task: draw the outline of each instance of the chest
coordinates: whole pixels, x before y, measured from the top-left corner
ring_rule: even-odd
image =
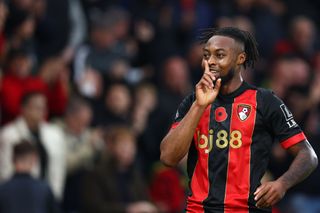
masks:
[[[195,144],[199,152],[209,153],[213,149],[223,150],[228,148],[231,149],[238,149],[250,146],[253,141],[253,134],[256,129],[263,129],[264,123],[263,118],[257,106],[256,93],[248,94],[244,97],[240,97],[227,102],[226,101],[218,100],[208,107],[202,116],[194,134],[194,138]]]

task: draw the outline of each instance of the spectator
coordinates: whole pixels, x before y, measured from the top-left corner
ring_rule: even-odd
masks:
[[[101,160],[94,170],[89,174],[84,183],[84,198],[85,212],[107,213],[108,212],[142,212],[151,213],[156,212],[156,209],[148,200],[146,185],[146,181],[144,180],[135,163],[136,149],[136,139],[131,130],[126,127],[116,126],[109,131],[109,136],[107,140],[107,150],[104,151],[103,156]]]
[[[103,76],[109,71],[114,61],[121,59],[129,59],[131,54],[130,51],[133,48],[126,47],[126,43],[122,40],[126,37],[128,29],[128,21],[127,14],[123,11],[113,10],[103,11],[95,10],[91,15],[90,29],[89,36],[89,43],[82,45],[76,53],[74,62],[75,66],[75,78],[78,82],[82,78],[85,72],[88,67],[92,68]]]
[[[45,119],[47,110],[45,97],[42,93],[36,92],[29,92],[23,96],[21,103],[21,113],[18,118],[4,126],[0,134],[0,180],[3,181],[7,180],[13,173],[13,166],[11,162],[13,146],[19,143],[22,139],[27,140],[34,144],[37,148],[40,160],[39,163],[34,165],[32,169],[32,175],[41,179],[47,180],[56,198],[61,200],[64,185],[65,173],[65,147],[63,134],[60,128],[44,121]]]
[[[157,103],[157,89],[152,84],[148,83],[141,83],[140,85],[136,86],[134,93],[134,99],[133,103],[134,103],[132,114],[132,125],[133,129],[137,135],[142,135],[145,130],[148,124],[148,120],[151,113],[153,113],[156,107]]]
[[[89,125],[90,125],[92,117],[92,111],[89,104],[85,101],[83,99],[74,97],[70,101],[67,108],[62,125],[64,130],[66,146],[67,146],[67,176],[64,197],[64,208],[65,212],[76,212],[80,211],[80,202],[81,204],[80,191],[82,178],[90,168],[92,169],[98,157],[98,155],[102,145],[102,138],[99,130],[91,129]]]
[[[168,58],[163,67],[163,76],[161,84],[162,87],[158,90],[158,102],[157,107],[154,112],[150,116],[150,120],[143,136],[144,143],[147,143],[148,150],[147,151],[147,156],[151,157],[146,161],[150,169],[153,163],[158,162],[160,155],[159,145],[160,146],[161,139],[166,133],[174,116],[172,113],[179,104],[183,97],[191,88],[191,82],[189,78],[189,71],[186,62],[183,58],[176,56]]]
[[[11,9],[5,26],[6,41],[7,45],[7,50],[23,48],[27,50],[28,50],[28,52],[32,53],[33,58],[36,58],[35,48],[34,44],[33,37],[35,30],[35,26],[36,24],[34,16],[28,11],[27,10],[15,9],[9,8]]]
[[[48,103],[48,114],[50,117],[55,116],[61,116],[64,112],[68,96],[68,70],[62,60],[58,58],[49,58],[41,65],[39,73],[36,77],[31,75],[32,61],[30,54],[23,49],[19,49],[10,51],[4,78],[3,76],[0,95],[2,108],[1,109],[3,118],[2,119],[2,124],[11,121],[19,115],[21,97],[26,93],[33,91],[39,91],[46,95]]]
[[[304,16],[296,16],[291,22],[289,30],[289,34],[288,39],[280,40],[275,46],[275,56],[288,55],[296,55],[304,59],[310,63],[318,50],[317,44],[316,33],[316,29],[312,20]]]
[[[306,87],[309,82],[310,78],[310,67],[306,61],[298,57],[291,57],[289,56],[287,57],[284,56],[279,58],[275,61],[273,66],[271,70],[270,87],[280,98],[285,98],[287,90],[291,87],[297,86],[302,87]]]
[[[69,95],[69,69],[63,59],[59,57],[49,57],[44,60],[39,69],[38,77],[43,81],[44,85],[44,90],[43,90],[47,97],[49,114],[48,113],[49,118],[56,117],[60,117],[64,114],[66,106],[68,101]]]
[[[100,108],[96,108],[94,118],[94,125],[101,127],[105,127],[109,125],[118,124],[130,124],[130,109],[132,101],[131,98],[130,91],[127,85],[123,83],[114,83],[109,86],[106,92],[105,98],[101,104]]]
[[[33,66],[32,56],[24,49],[12,49],[8,54],[6,66],[4,75],[2,81],[0,93],[1,104],[2,124],[6,123],[13,120],[19,115],[20,111],[20,104],[21,98],[24,93],[31,91],[44,91],[45,86],[42,80],[36,77],[31,76],[31,70]]]
[[[156,108],[158,100],[157,99],[157,89],[151,84],[147,83],[143,83],[135,88],[134,95],[134,103],[132,112],[131,116],[132,116],[131,120],[132,128],[138,138],[138,145],[137,143],[138,151],[138,160],[141,164],[145,175],[147,178],[150,174],[151,168],[154,161],[154,154],[157,149],[156,145],[149,140],[147,131],[150,127],[149,128],[150,122],[150,118],[154,115]]]
[[[13,147],[13,162],[15,173],[9,180],[4,183],[0,185],[0,213],[19,213],[23,212],[34,213],[56,213],[60,212],[59,208],[55,200],[50,187],[45,181],[39,180],[31,176],[32,169],[37,162],[38,159],[37,148],[27,141],[22,141]]]

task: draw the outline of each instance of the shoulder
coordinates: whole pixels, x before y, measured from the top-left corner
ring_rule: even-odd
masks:
[[[27,180],[29,185],[31,186],[35,189],[42,190],[44,192],[50,190],[50,186],[49,185],[45,180],[41,180],[34,177],[30,177],[30,178],[31,179]]]
[[[42,123],[40,128],[41,134],[43,138],[43,141],[45,145],[48,149],[52,151],[55,150],[65,150],[66,147],[65,146],[64,140],[65,136],[63,132],[62,128],[54,124],[48,123]]]
[[[182,118],[187,112],[190,108],[192,104],[195,100],[195,93],[193,92],[189,94],[183,99],[183,100],[180,104],[178,109],[176,113],[175,119],[180,118],[178,117]]]
[[[270,89],[263,88],[259,87],[256,87],[257,92],[257,96],[258,100],[259,102],[259,100],[263,102],[263,104],[264,104],[268,105],[273,103],[274,102],[278,102],[282,100]]]
[[[264,88],[262,87],[258,87],[254,85],[250,84],[246,82],[244,82],[244,83],[246,90],[256,90],[259,96],[267,96],[274,93],[272,91],[271,89]]]
[[[56,124],[49,123],[45,122],[46,123],[43,123],[41,127],[43,130],[44,131],[49,134],[49,133],[51,134],[55,134],[57,136],[62,137],[63,135],[63,131],[61,127]]]
[[[193,92],[189,93],[183,100],[181,104],[187,105],[191,105],[195,100],[196,99],[194,90]]]
[[[22,129],[23,132],[26,129],[24,124],[22,120],[23,119],[17,119],[5,125],[1,130],[0,135],[2,140],[7,140],[11,141],[12,140],[16,140],[20,138],[19,134],[17,134],[18,130],[18,129]]]

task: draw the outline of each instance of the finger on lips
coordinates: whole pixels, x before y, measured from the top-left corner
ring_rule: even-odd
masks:
[[[209,71],[209,67],[208,62],[207,60],[204,60],[204,65],[205,71]]]

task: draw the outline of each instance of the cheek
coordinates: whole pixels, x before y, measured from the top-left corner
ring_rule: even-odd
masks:
[[[231,69],[233,64],[233,61],[229,58],[224,58],[220,60],[219,61],[219,65],[222,71],[227,71]]]

